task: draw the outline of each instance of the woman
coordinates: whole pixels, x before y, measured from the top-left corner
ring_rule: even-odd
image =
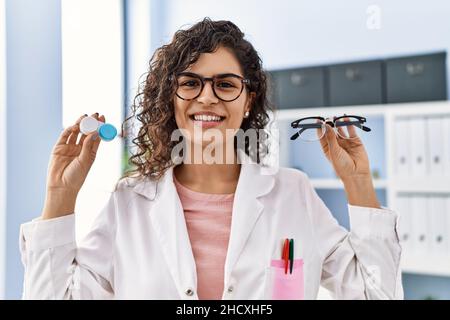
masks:
[[[24,224],[21,229],[21,248],[25,272],[24,298],[145,299],[315,299],[321,284],[339,299],[394,299],[402,297],[399,266],[401,252],[396,231],[396,213],[380,208],[372,183],[367,155],[358,137],[350,141],[338,138],[330,126],[321,141],[324,153],[343,182],[348,199],[351,225],[350,233],[340,227],[315,192],[306,175],[300,171],[282,168],[271,173],[262,165],[247,160],[262,160],[268,140],[257,130],[257,145],[248,139],[239,144],[239,129],[247,132],[265,128],[268,123],[268,104],[266,94],[266,78],[258,54],[239,29],[231,22],[205,19],[186,30],[177,31],[171,43],[160,47],[152,57],[149,73],[135,109],[135,115],[141,124],[135,143],[138,150],[131,159],[136,169],[120,181],[90,232],[79,246],[75,242],[75,204],[78,193],[95,158],[101,140],[94,134],[82,135],[78,143],[80,120],[62,133],[53,151],[48,173],[46,202],[40,219]],[[181,142],[171,135],[178,129],[182,130]],[[282,244],[291,238],[289,254]],[[105,122],[105,117],[94,114],[97,119]],[[217,139],[231,133],[231,139]],[[195,155],[200,149],[200,161]]]

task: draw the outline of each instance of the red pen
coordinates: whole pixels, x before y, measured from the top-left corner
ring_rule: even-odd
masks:
[[[289,263],[289,240],[287,239],[285,239],[283,247],[282,258],[284,260],[285,266],[285,274],[287,274],[288,267]]]

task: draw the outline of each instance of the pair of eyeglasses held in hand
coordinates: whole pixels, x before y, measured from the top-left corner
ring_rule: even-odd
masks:
[[[338,136],[343,139],[352,139],[357,138],[355,127],[370,133],[371,129],[365,126],[366,118],[360,116],[350,115],[343,115],[345,116],[336,117],[332,119],[328,118],[324,118],[319,116],[307,117],[296,120],[291,123],[292,128],[300,129],[289,139],[294,140],[299,137],[305,141],[315,141],[319,140],[324,136],[327,129],[326,123],[330,125]]]

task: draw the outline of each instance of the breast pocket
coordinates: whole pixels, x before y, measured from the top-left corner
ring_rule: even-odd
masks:
[[[266,268],[265,282],[265,299],[276,300],[304,300],[304,282],[303,263],[303,259],[294,259],[292,274],[289,269],[285,274],[284,260],[278,259],[272,259],[270,267]]]

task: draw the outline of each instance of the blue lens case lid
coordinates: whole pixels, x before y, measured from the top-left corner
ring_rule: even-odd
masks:
[[[101,139],[105,141],[110,141],[114,139],[117,135],[117,130],[113,125],[106,123],[105,123],[98,128],[98,133]]]

